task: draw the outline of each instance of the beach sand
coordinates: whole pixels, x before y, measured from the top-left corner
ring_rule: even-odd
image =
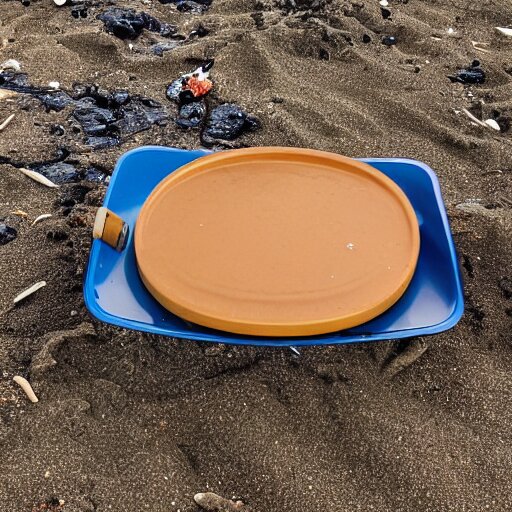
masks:
[[[195,512],[194,493],[210,491],[241,500],[257,512],[378,511],[510,511],[512,507],[512,134],[474,126],[461,110],[467,108],[479,118],[512,118],[512,42],[493,28],[512,23],[512,6],[508,1],[390,1],[391,19],[384,20],[378,1],[297,1],[259,0],[215,0],[203,15],[178,12],[173,4],[120,0],[114,4],[143,10],[178,27],[185,35],[202,23],[210,33],[157,57],[148,50],[153,34],[146,32],[135,41],[123,41],[106,32],[96,16],[108,6],[101,1],[89,5],[87,19],[74,19],[69,6],[57,8],[51,0],[34,1],[27,7],[5,0],[0,3],[0,61],[15,57],[34,86],[57,80],[68,91],[75,81],[122,89],[160,101],[175,118],[177,107],[164,96],[167,84],[208,58],[215,58],[210,105],[234,101],[260,120],[261,128],[234,141],[235,146],[283,145],[316,148],[355,157],[407,157],[422,160],[434,169],[441,183],[465,283],[466,311],[460,323],[451,331],[421,340],[307,348],[297,357],[288,349],[221,346],[147,335],[103,325],[91,318],[84,307],[82,289],[95,207],[101,204],[105,186],[85,182],[49,189],[25,177],[17,167],[54,158],[59,147],[70,151],[66,161],[111,172],[118,157],[127,150],[147,143],[197,149],[201,144],[198,132],[181,130],[172,120],[164,127],[155,126],[110,149],[90,151],[69,124],[70,109],[48,113],[36,99],[24,95],[0,102],[0,121],[15,112],[16,117],[0,135],[0,219],[19,231],[16,239],[0,248],[0,510],[16,512],[49,509],[71,511]],[[488,77],[484,84],[466,87],[446,77],[478,58]],[[33,405],[12,380],[14,374],[28,377],[40,401]],[[41,279],[48,285],[11,310],[12,298]],[[400,357],[427,348],[421,357],[401,369]],[[396,36],[397,44],[389,48],[380,42],[384,35]],[[54,216],[31,227],[31,221],[44,212]],[[64,136],[51,135],[50,126],[64,125]],[[475,50],[471,41],[485,42],[488,53]],[[10,213],[19,209],[28,213],[28,220]]]

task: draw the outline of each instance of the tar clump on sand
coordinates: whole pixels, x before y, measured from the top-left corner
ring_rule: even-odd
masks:
[[[17,230],[5,224],[0,222],[0,246],[8,243],[12,241],[17,237]]]
[[[182,128],[195,128],[204,125],[201,136],[201,140],[204,145],[210,147],[216,144],[221,144],[225,141],[232,141],[245,133],[259,127],[259,123],[256,118],[248,114],[238,105],[231,103],[223,104],[212,108],[207,118],[207,106],[204,99],[213,87],[213,81],[208,77],[215,61],[209,60],[192,72],[183,75],[171,83],[167,88],[166,94],[169,99],[176,102],[179,107],[179,113],[176,124]]]
[[[178,10],[182,12],[187,12],[200,14],[208,9],[212,2],[212,0],[159,0],[160,3],[165,4],[175,4]]]
[[[259,123],[256,118],[246,113],[242,108],[235,104],[227,103],[216,107],[211,111],[202,134],[202,140],[205,145],[213,145],[216,141],[220,141],[224,140],[231,141],[248,131],[253,131],[259,127]]]
[[[144,29],[149,31],[158,33],[164,37],[169,37],[177,33],[177,27],[163,22],[144,12],[136,12],[134,9],[111,7],[96,17],[103,22],[107,31],[112,34],[121,39],[134,39],[138,37]]]
[[[474,60],[468,68],[458,69],[454,75],[449,75],[448,77],[452,82],[456,82],[464,84],[483,84],[486,79],[486,75],[484,71],[480,66],[480,62],[478,60]]]

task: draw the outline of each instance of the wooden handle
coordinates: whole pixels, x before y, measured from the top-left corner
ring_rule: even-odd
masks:
[[[97,212],[93,229],[93,238],[100,239],[118,251],[122,251],[126,245],[128,238],[129,228],[128,224],[123,221],[123,219],[113,212],[104,207],[100,207]]]

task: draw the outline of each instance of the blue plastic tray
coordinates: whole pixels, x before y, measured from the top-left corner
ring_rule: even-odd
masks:
[[[224,343],[272,346],[299,346],[373,341],[435,334],[453,327],[462,315],[464,306],[462,288],[456,255],[438,181],[433,171],[423,163],[405,159],[362,159],[388,176],[402,188],[413,205],[420,225],[421,247],[416,272],[410,285],[400,300],[384,314],[358,327],[321,336],[285,338],[270,338],[236,335],[210,329],[188,323],[165,310],[148,292],[139,278],[133,247],[133,229],[140,209],[149,194],[160,181],[181,166],[208,153],[200,150],[191,151],[159,147],[144,147],[125,153],[117,163],[103,205],[122,217],[130,226],[130,235],[126,249],[120,254],[99,239],[93,241],[84,288],[85,303],[92,314],[101,321],[123,327],[173,337]]]

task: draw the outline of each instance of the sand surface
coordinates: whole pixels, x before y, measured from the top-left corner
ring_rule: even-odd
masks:
[[[493,28],[512,23],[512,3],[502,0],[390,1],[391,18],[384,21],[377,1],[311,1],[255,0],[215,0],[205,14],[179,13],[173,5],[122,0],[114,4],[133,7],[175,24],[185,35],[202,23],[211,33],[156,57],[148,49],[154,34],[146,32],[131,44],[106,33],[97,16],[108,3],[91,2],[86,19],[72,18],[70,6],[58,8],[49,0],[35,0],[26,8],[17,1],[2,0],[0,7],[0,60],[18,58],[32,85],[58,81],[68,90],[76,80],[143,94],[163,103],[173,118],[177,107],[165,98],[166,84],[208,58],[216,58],[211,105],[232,100],[260,119],[262,128],[235,141],[234,146],[274,145],[303,146],[354,156],[397,156],[421,159],[434,169],[440,180],[465,281],[466,313],[458,326],[449,332],[420,340],[306,349],[299,358],[289,350],[219,346],[145,335],[99,324],[85,310],[81,288],[88,255],[93,209],[101,203],[105,187],[84,182],[50,190],[26,178],[15,166],[52,159],[59,147],[69,150],[68,160],[83,168],[93,164],[109,174],[122,152],[147,143],[192,148],[201,146],[198,132],[179,129],[174,122],[139,133],[116,148],[91,152],[69,126],[70,110],[47,113],[37,100],[26,96],[0,101],[0,120],[15,112],[16,118],[0,137],[0,218],[18,230],[18,238],[0,249],[0,510],[6,511],[44,510],[45,503],[64,501],[61,511],[197,511],[192,495],[209,490],[242,500],[258,512],[377,511],[510,511],[512,507],[512,134],[473,126],[460,109],[469,108],[479,119],[512,117],[512,38],[501,37]],[[450,81],[446,76],[479,58],[488,78],[484,84],[467,87]],[[48,285],[14,309],[9,308],[15,295],[41,279]],[[40,401],[32,405],[12,379],[15,374],[28,377]],[[379,41],[384,34],[397,37],[397,46],[387,47]],[[51,135],[50,127],[57,122],[66,128],[65,136]],[[32,227],[31,220],[46,212],[54,216]],[[470,41],[487,42],[487,52],[476,51]],[[10,213],[19,209],[28,213],[27,220]]]

